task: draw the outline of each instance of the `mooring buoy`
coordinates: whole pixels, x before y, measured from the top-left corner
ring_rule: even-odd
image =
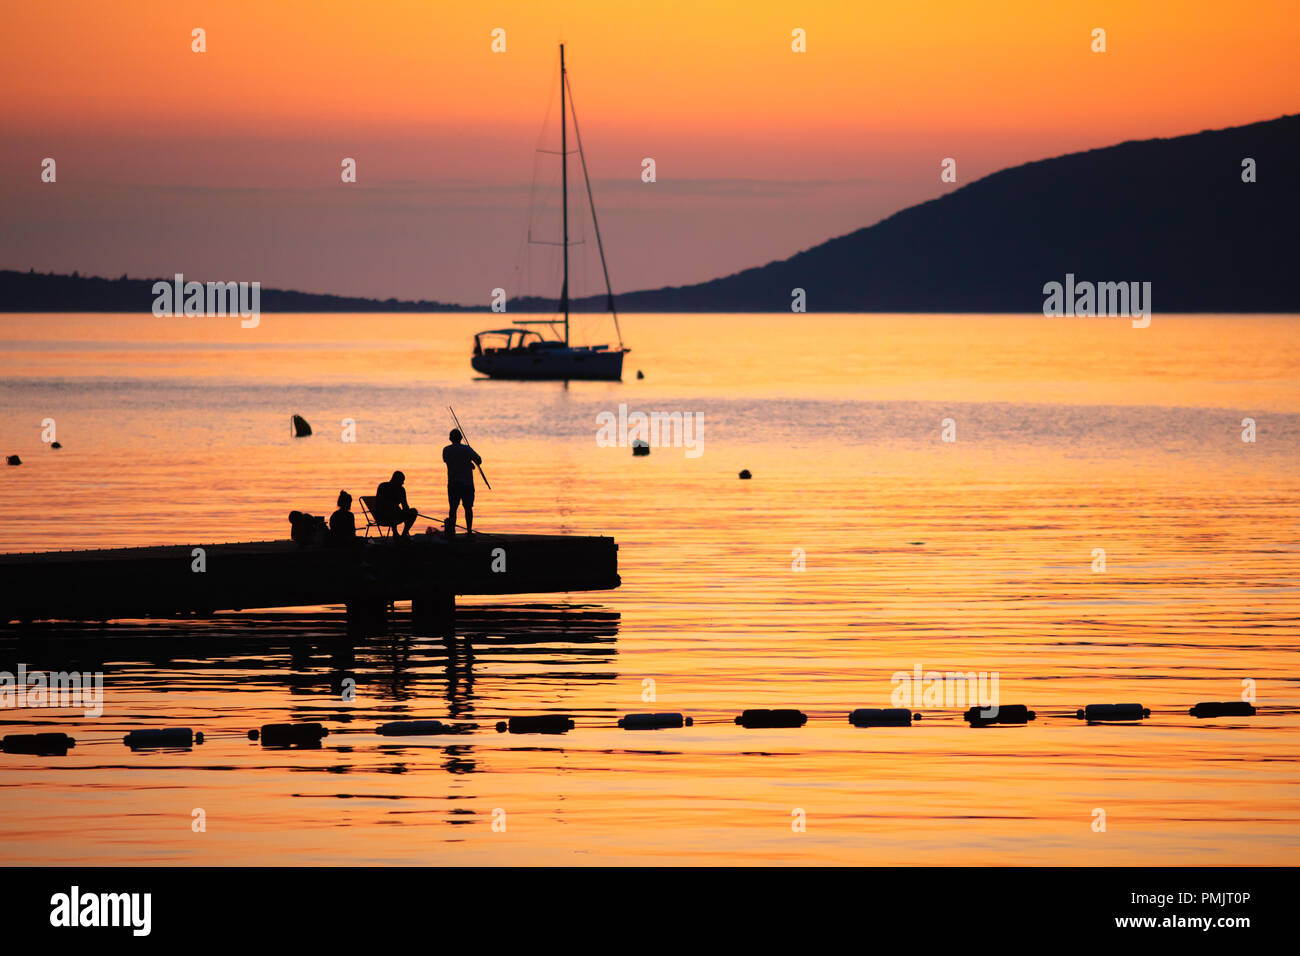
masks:
[[[802,727],[807,721],[807,715],[800,711],[792,709],[747,709],[735,718],[735,723],[744,727],[753,729],[762,728],[783,728]]]
[[[294,414],[291,420],[294,437],[304,437],[309,436],[313,433],[310,424],[300,415]]]
[[[60,449],[63,447],[60,442],[55,441],[50,444],[50,448],[56,450]]]
[[[572,718],[567,715],[548,714],[544,715],[511,717],[506,721],[499,722],[496,726],[498,732],[557,734],[564,733],[574,728],[575,724]]]
[[[1091,704],[1077,711],[1076,717],[1091,722],[1116,721],[1139,721],[1150,716],[1150,711],[1138,703],[1123,703],[1119,704]]]
[[[753,477],[751,473],[748,469],[744,469],[739,472],[739,478],[742,480],[749,480]]]
[[[457,727],[438,720],[432,720],[414,719],[389,722],[381,725],[376,730],[377,734],[388,736],[415,736],[448,734],[459,732]]]
[[[132,749],[158,747],[191,747],[196,739],[191,728],[163,728],[161,729],[147,729],[131,731],[123,739],[124,744]],[[198,742],[202,743],[202,734],[198,734]]]
[[[75,747],[75,739],[63,733],[38,733],[29,734],[6,735],[0,742],[0,750],[8,754],[33,755],[45,756],[50,755],[65,755],[69,748]]]
[[[849,722],[858,727],[893,726],[910,726],[914,719],[921,719],[919,714],[914,716],[910,710],[901,708],[878,709],[874,708],[859,708],[851,712],[848,716]]]
[[[650,453],[650,445],[645,440],[639,439],[635,439],[631,445],[633,456],[648,456]]]
[[[636,376],[637,380],[641,380],[645,378],[644,374],[642,370],[638,370]]]
[[[1024,705],[1000,705],[996,707],[996,714],[991,716],[984,714],[986,710],[994,708],[974,707],[970,708],[963,716],[972,726],[985,726],[993,724],[1023,724],[1036,719],[1036,713],[1030,710]]]
[[[22,464],[21,458],[17,455],[10,455],[6,457],[6,464],[10,466],[17,466]]]
[[[1246,701],[1228,701],[1226,702],[1199,702],[1188,711],[1190,715],[1197,718],[1209,718],[1227,716],[1255,716],[1258,708]]]
[[[328,735],[329,731],[319,723],[310,722],[308,723],[284,723],[263,725],[260,729],[260,739],[263,746],[317,745],[323,737]],[[250,731],[250,739],[259,739],[253,736],[254,732]]]
[[[693,719],[676,712],[664,712],[662,713],[646,713],[628,714],[619,719],[616,725],[625,730],[643,730],[674,729],[693,725]]]

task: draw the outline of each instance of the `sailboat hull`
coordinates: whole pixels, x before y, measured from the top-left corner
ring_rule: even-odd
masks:
[[[527,349],[493,350],[472,357],[471,364],[476,371],[491,378],[518,380],[591,380],[622,381],[623,351],[577,347],[559,347],[534,350]]]

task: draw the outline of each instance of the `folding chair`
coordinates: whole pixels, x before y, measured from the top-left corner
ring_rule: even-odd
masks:
[[[396,526],[392,524],[385,525],[379,522],[375,516],[379,503],[376,496],[363,496],[359,498],[363,515],[366,521],[365,536],[367,538],[371,528],[377,529],[380,537],[390,536]]]

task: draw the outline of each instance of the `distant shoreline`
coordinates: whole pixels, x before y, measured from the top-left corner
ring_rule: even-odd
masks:
[[[0,270],[0,314],[150,314],[154,283],[171,280],[99,277]],[[485,306],[471,306],[423,300],[384,300],[265,288],[262,292],[262,314],[366,313],[381,314],[479,314],[509,325],[514,315],[545,315],[559,313],[559,301],[532,297],[509,301],[506,312],[496,312]],[[963,308],[899,307],[895,308],[807,310],[818,315],[945,314],[970,314],[1040,315],[1042,310],[974,307]],[[707,314],[804,315],[784,310],[718,305],[705,308],[667,304],[655,307],[618,304],[620,314],[691,313]],[[1294,308],[1181,308],[1165,310],[1165,314],[1277,315],[1300,314],[1300,302]],[[570,310],[577,314],[596,314],[604,312],[604,296],[572,301]],[[1079,320],[1102,319],[1106,316],[1082,316]]]

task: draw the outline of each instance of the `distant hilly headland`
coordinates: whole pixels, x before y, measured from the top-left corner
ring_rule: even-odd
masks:
[[[1300,312],[1300,282],[1296,282],[1300,199],[1300,114],[1269,121],[1171,138],[1129,142],[1005,169],[786,259],[699,284],[617,294],[617,306],[624,312],[788,312],[795,288],[804,290],[808,312],[1040,312],[1044,285],[1071,275],[1094,282],[1151,282],[1153,308],[1161,312]],[[0,270],[0,311],[136,312],[149,310],[154,279],[109,279]],[[346,297],[266,289],[261,292],[264,312],[400,312],[483,311],[477,306]],[[558,299],[533,297],[510,300],[509,311],[555,312]],[[604,295],[573,301],[575,312],[604,309]]]

